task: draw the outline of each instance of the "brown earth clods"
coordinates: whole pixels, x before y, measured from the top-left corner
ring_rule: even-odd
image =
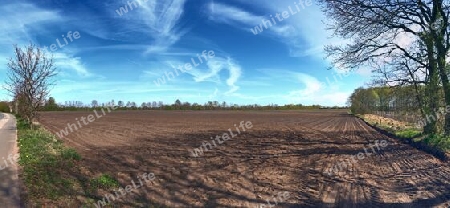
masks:
[[[135,194],[123,197],[117,203],[122,207],[146,206],[145,204],[152,202],[172,207],[259,207],[264,204],[269,208],[268,201],[275,206],[274,194],[289,192],[289,198],[282,201],[278,199],[277,207],[450,207],[450,167],[434,157],[379,133],[357,118],[338,110],[322,110],[320,111],[239,112],[225,111],[119,111],[109,113],[65,137],[65,144],[78,150],[83,158],[79,165],[85,175],[91,178],[106,173],[117,177],[123,186],[130,185],[132,179],[144,173],[153,172],[156,177],[155,181],[137,190]],[[52,132],[57,132],[92,112],[50,112],[41,114],[41,123]],[[204,141],[211,142],[211,138],[228,132],[229,128],[233,129],[242,121],[251,121],[253,127],[196,158],[190,151],[201,146]],[[369,150],[376,140],[388,142],[386,147]],[[359,152],[362,159],[354,158]],[[368,150],[373,152],[369,155],[364,152]],[[328,174],[332,167],[335,172]],[[340,164],[342,168],[335,168]]]

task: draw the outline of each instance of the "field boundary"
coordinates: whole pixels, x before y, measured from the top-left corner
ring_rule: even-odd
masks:
[[[406,138],[400,137],[386,130],[371,124],[363,119],[357,116],[353,115],[354,116],[362,121],[380,133],[385,135],[391,138],[393,138],[402,143],[407,144],[419,150],[432,155],[443,162],[449,162],[450,160],[450,155],[444,151],[440,149],[430,145],[422,141],[414,141],[414,138]]]

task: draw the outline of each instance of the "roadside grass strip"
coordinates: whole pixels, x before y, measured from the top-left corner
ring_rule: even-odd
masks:
[[[64,175],[65,172],[74,168],[75,165],[82,157],[74,150],[63,146],[62,142],[57,140],[54,135],[51,134],[42,129],[31,130],[29,125],[22,119],[18,117],[17,121],[18,137],[18,143],[20,150],[20,154],[19,163],[22,168],[22,177],[27,194],[28,201],[40,201],[37,199],[56,199],[61,196],[66,195],[68,191],[73,189],[74,181]]]

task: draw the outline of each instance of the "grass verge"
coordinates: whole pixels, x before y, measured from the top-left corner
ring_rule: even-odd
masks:
[[[389,134],[401,139],[417,148],[418,148],[434,155],[444,160],[448,160],[449,155],[450,151],[450,138],[440,135],[424,135],[422,130],[414,127],[413,125],[408,123],[396,121],[392,119],[388,119],[373,115],[368,116],[362,115],[355,115],[370,125],[384,131]]]
[[[74,150],[63,146],[62,142],[58,140],[51,134],[42,129],[31,130],[29,125],[21,119],[17,118],[18,142],[20,153],[19,163],[22,168],[22,172],[21,177],[24,183],[26,189],[27,197],[26,201],[39,206],[36,202],[51,200],[55,200],[60,197],[68,194],[75,184],[74,180],[64,174],[65,171],[74,169],[75,165],[82,157]]]

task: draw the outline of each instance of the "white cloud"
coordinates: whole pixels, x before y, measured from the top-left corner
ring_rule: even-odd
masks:
[[[207,64],[209,71],[204,73],[200,72],[200,70],[197,70],[193,71],[192,75],[194,76],[194,80],[197,82],[201,82],[215,80],[219,80],[220,82],[220,79],[218,75],[221,70],[225,67],[225,63],[222,59],[222,61],[217,60],[221,58],[216,58],[213,60],[209,60],[207,63]],[[211,79],[211,78],[215,78],[216,79]]]
[[[304,97],[302,94],[297,91],[294,91],[290,92],[286,99],[292,103],[301,103],[309,105],[316,104],[320,104],[326,106],[342,106],[346,105],[347,100],[351,93],[352,92],[326,92],[319,94],[312,95]]]
[[[227,61],[228,63],[228,68],[230,76],[226,82],[229,87],[230,85],[230,90],[225,93],[226,94],[230,94],[236,92],[239,88],[239,86],[236,86],[236,83],[240,77],[242,73],[241,67],[233,62],[229,57]]]
[[[94,75],[88,71],[88,70],[82,62],[80,57],[74,57],[65,53],[54,53],[53,56],[55,63],[56,66],[60,69],[69,69],[75,71],[79,76],[86,77],[91,77]],[[63,71],[62,70],[63,75],[67,75],[67,72]]]
[[[187,72],[193,76],[196,82],[201,82],[210,81],[215,82],[219,84],[221,80],[219,73],[223,70],[228,70],[229,76],[226,83],[229,88],[225,93],[225,95],[230,94],[235,92],[240,88],[237,85],[237,83],[242,74],[242,70],[240,65],[236,63],[233,59],[229,57],[226,59],[218,57],[214,57],[213,59],[208,60],[207,64],[208,70],[207,72],[202,72],[205,70],[198,69],[194,69]]]
[[[218,90],[220,89],[215,88],[214,92],[208,96],[209,100],[212,100],[217,99],[218,96],[220,91]]]
[[[3,3],[0,7],[0,14],[2,14],[2,18],[0,18],[0,71],[6,70],[7,58],[13,57],[13,44],[17,44],[17,46],[22,47],[29,44],[31,42],[38,44],[36,37],[38,35],[47,33],[45,25],[65,22],[66,18],[62,16],[59,11],[55,10],[41,8],[33,4],[16,2],[10,3]],[[69,73],[67,70],[73,70],[77,75],[85,77],[93,75],[85,68],[79,57],[74,57],[68,53],[60,52],[54,54],[55,67],[61,72],[58,77],[60,78]],[[0,74],[0,82],[4,82],[7,78],[5,73]],[[0,96],[7,97],[8,95],[5,90],[0,90]],[[60,89],[59,86],[53,90],[55,91]]]
[[[174,74],[174,78],[172,85],[188,84],[193,85],[192,81],[201,85],[207,82],[215,83],[219,90],[213,94],[219,95],[221,90],[224,92],[223,95],[227,95],[237,91],[241,88],[237,84],[242,74],[242,68],[236,61],[229,57],[228,58],[224,58],[216,56],[205,61],[205,60],[200,61],[191,53],[192,57],[185,58],[186,54],[181,54],[182,58],[175,56],[168,56],[158,57],[157,61],[149,63],[151,69],[143,70],[140,79],[148,81],[157,79],[163,77],[167,77],[166,72]],[[192,69],[180,71],[179,67],[185,66],[188,62],[194,67]],[[196,60],[196,64],[191,64],[192,59]],[[221,89],[225,83],[226,87],[226,90]],[[187,62],[180,61],[182,60],[187,61]],[[198,64],[198,66],[194,66],[194,65]]]
[[[0,14],[2,14],[2,18],[0,18],[0,30],[2,31],[0,34],[0,42],[3,44],[15,44],[28,41],[33,40],[33,37],[28,34],[28,29],[32,27],[38,29],[40,24],[48,22],[53,22],[64,21],[57,11],[47,10],[39,8],[32,4],[24,3],[13,3],[0,6]]]
[[[210,20],[218,22],[232,25],[234,24],[255,25],[259,24],[264,17],[262,16],[257,16],[236,7],[230,6],[224,4],[218,3],[213,3],[213,2],[208,5],[209,13],[209,18]]]
[[[262,15],[258,15],[233,6],[217,3],[209,3],[209,18],[213,21],[230,25],[244,30],[249,32],[257,26],[261,25],[263,20],[268,20],[273,16],[277,24],[267,28],[261,33],[257,34],[271,37],[282,42],[288,47],[291,56],[295,57],[312,56],[310,55],[324,57],[323,49],[325,44],[336,42],[336,39],[329,39],[331,32],[327,31],[322,21],[325,19],[320,9],[315,4],[301,9],[299,13],[294,3],[289,1],[264,1],[259,5],[267,11]],[[296,13],[281,21],[275,17],[277,13],[280,14],[286,11],[291,15],[289,8],[294,8]]]
[[[309,105],[314,104],[319,104],[331,106],[336,105],[340,106],[345,105],[348,98],[351,92],[342,91],[339,87],[339,83],[333,83],[332,85],[325,83],[321,82],[316,78],[310,75],[302,73],[294,73],[296,76],[300,84],[304,85],[303,89],[290,91],[284,98],[288,101],[292,103],[300,103]]]
[[[305,85],[305,88],[296,92],[297,93],[302,96],[309,96],[318,93],[323,87],[321,82],[316,79],[316,78],[306,74],[302,73],[298,73],[298,75],[297,75],[300,82]]]
[[[186,32],[182,30],[177,26],[181,17],[184,12],[184,7],[186,0],[136,0],[131,2],[137,2],[137,7],[136,9],[132,3],[133,10],[128,9],[128,12],[119,17],[131,23],[123,26],[130,31],[138,31],[142,33],[146,36],[149,36],[154,42],[147,48],[146,53],[157,53],[164,52],[171,46],[177,42]],[[126,5],[128,6],[127,1],[122,1],[122,3],[116,5],[117,9]],[[112,15],[117,16],[115,9]]]
[[[13,3],[0,6],[0,14],[2,14],[2,18],[0,20],[0,30],[5,32],[0,32],[0,42],[6,46],[0,49],[0,65],[4,66],[6,65],[6,61],[5,57],[11,57],[13,54],[13,49],[12,44],[16,44],[20,47],[24,45],[28,45],[29,41],[33,41],[38,33],[43,32],[40,28],[41,25],[49,22],[54,23],[61,22],[65,20],[57,11],[40,8],[32,4],[24,3]],[[74,57],[72,52],[66,50],[53,53],[53,57],[55,62],[55,66],[59,69],[67,69],[75,71],[80,76],[85,77],[89,77],[93,75],[86,68],[83,64],[80,57]],[[62,76],[68,72],[60,70],[62,72]],[[29,28],[33,28],[33,33],[30,32]]]

